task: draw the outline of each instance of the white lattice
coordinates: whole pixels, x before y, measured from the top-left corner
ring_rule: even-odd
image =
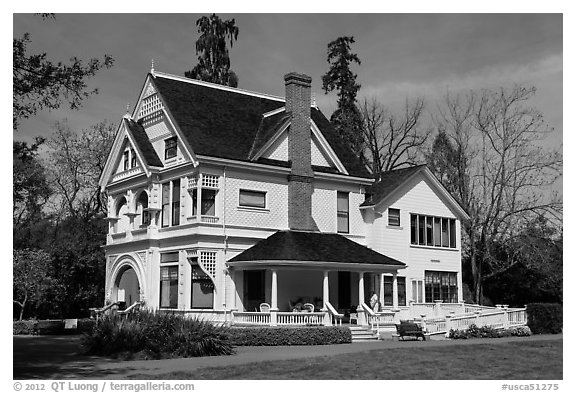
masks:
[[[202,186],[208,188],[219,188],[219,176],[216,175],[202,174]]]
[[[198,184],[198,176],[196,175],[192,177],[189,177],[188,180],[188,189],[196,188]]]
[[[201,251],[200,254],[199,263],[203,270],[214,280],[216,273],[216,267],[217,253],[214,251]]]
[[[158,95],[159,94],[152,94],[142,100],[139,117],[143,117],[160,110],[163,109],[163,106]]]

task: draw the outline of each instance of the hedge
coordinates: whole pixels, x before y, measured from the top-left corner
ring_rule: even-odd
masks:
[[[238,346],[281,346],[304,345],[322,345],[352,343],[352,338],[350,329],[346,327],[333,326],[331,327],[319,326],[317,327],[234,327],[230,328],[230,340],[233,345]]]
[[[76,329],[64,329],[65,323],[63,320],[37,320],[15,321],[13,323],[13,335],[51,335],[74,334],[79,334],[89,332],[95,324],[94,320],[86,318],[78,320]]]
[[[472,323],[467,330],[457,330],[451,329],[449,332],[449,338],[454,339],[486,338],[498,338],[514,336],[522,337],[523,336],[529,336],[532,334],[530,328],[526,326],[515,327],[504,329],[496,329],[488,326],[478,327]]]
[[[527,305],[527,315],[528,319],[527,323],[534,334],[557,334],[562,332],[563,326],[563,308],[561,304],[553,303],[532,303]]]

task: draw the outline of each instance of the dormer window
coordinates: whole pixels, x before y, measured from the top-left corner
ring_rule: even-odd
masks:
[[[165,140],[165,159],[169,159],[177,156],[177,140],[176,136],[171,138]]]
[[[129,158],[129,152],[127,149],[123,154],[123,170],[128,170],[129,168],[130,161]]]

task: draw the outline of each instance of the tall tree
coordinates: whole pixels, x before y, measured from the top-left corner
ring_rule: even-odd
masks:
[[[31,302],[40,297],[42,289],[48,277],[49,269],[50,257],[44,250],[34,250],[27,249],[23,250],[13,250],[13,302],[20,307],[19,320],[22,320],[26,306]]]
[[[445,137],[440,133],[430,154],[441,160],[443,150],[452,152],[444,164],[431,167],[470,215],[471,220],[463,223],[469,249],[465,256],[470,262],[473,280],[472,285],[475,302],[481,302],[483,283],[489,278],[507,271],[517,263],[517,259],[502,256],[502,244],[516,244],[524,229],[538,217],[552,223],[560,223],[562,213],[562,199],[548,190],[561,175],[562,167],[562,155],[558,150],[544,148],[540,143],[550,132],[539,111],[527,105],[536,92],[535,88],[514,87],[510,89],[502,88],[496,91],[470,92],[465,98],[447,95],[445,108],[437,119],[438,127],[445,132]],[[446,177],[439,168],[449,169],[452,174]],[[504,255],[513,255],[509,251]]]
[[[98,89],[89,89],[86,80],[95,75],[100,69],[112,67],[114,59],[110,56],[105,54],[103,60],[92,58],[85,63],[74,56],[67,65],[61,62],[55,63],[47,59],[47,53],[33,54],[27,54],[27,45],[31,42],[29,33],[25,33],[22,38],[13,38],[13,129],[17,131],[20,121],[36,114],[39,109],[58,109],[65,100],[72,109],[78,109],[81,105],[83,100],[89,96],[98,93]],[[48,18],[52,14],[41,14],[44,19]]]
[[[360,66],[361,62],[357,55],[351,51],[351,44],[355,43],[354,37],[344,36],[336,39],[328,44],[327,60],[330,65],[329,69],[322,77],[323,89],[326,94],[336,90],[338,95],[337,107],[336,111],[332,114],[330,120],[338,133],[344,141],[352,150],[356,154],[364,160],[364,148],[362,128],[362,119],[360,111],[357,106],[357,102],[356,98],[361,85],[356,82],[357,75],[351,71],[351,66],[355,63]]]
[[[79,132],[72,131],[65,121],[56,123],[54,133],[49,139],[47,143],[50,148],[48,161],[50,165],[49,177],[55,194],[55,200],[62,217],[72,216],[88,218],[105,214],[107,205],[104,198],[101,194],[98,182],[114,139],[116,127],[105,120]]]
[[[230,60],[227,45],[228,42],[232,48],[233,42],[237,40],[239,29],[235,24],[235,19],[223,21],[215,14],[213,14],[209,17],[203,16],[196,21],[200,35],[196,43],[196,54],[198,57],[198,63],[192,70],[184,72],[186,77],[219,84],[234,87],[238,87],[238,77],[230,68]]]
[[[367,160],[375,176],[385,171],[390,171],[406,165],[412,165],[419,164],[421,160],[421,149],[427,142],[432,131],[422,125],[422,116],[424,112],[424,101],[421,97],[411,102],[407,98],[402,113],[398,114],[390,112],[379,102],[374,98],[370,100],[364,99],[360,108],[363,136],[367,154]]]

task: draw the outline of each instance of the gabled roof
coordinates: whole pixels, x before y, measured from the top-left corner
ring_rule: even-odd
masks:
[[[402,268],[405,264],[392,258],[388,257],[355,242],[339,234],[329,233],[293,231],[278,231],[266,239],[260,241],[255,245],[231,259],[230,263],[245,261],[250,262],[257,261],[330,262],[352,264],[370,264],[394,266]]]
[[[413,175],[422,169],[426,165],[420,165],[384,172],[380,173],[380,179],[375,183],[371,185],[367,192],[370,195],[366,199],[360,206],[371,206],[379,202],[399,187]]]
[[[134,141],[138,146],[146,165],[150,166],[163,167],[163,163],[162,162],[156,153],[142,125],[138,123],[131,119],[127,121],[129,131],[133,137]]]
[[[151,79],[169,114],[173,118],[195,154],[244,161],[251,161],[259,150],[290,120],[283,109],[285,105],[284,98],[249,92],[242,90],[155,72]],[[320,131],[350,176],[371,178],[370,173],[362,162],[348,149],[319,109],[311,107],[311,119]]]
[[[462,219],[469,219],[468,214],[428,168],[426,165],[419,165],[380,173],[380,178],[376,183],[372,184],[366,192],[367,196],[366,200],[359,207],[368,207],[377,205],[391,195],[400,187],[419,173],[429,180],[432,185],[439,194],[443,196],[444,200],[459,214]]]
[[[207,86],[207,84],[189,83],[156,75],[153,80],[157,90],[169,111],[196,154],[224,158],[244,160],[248,159],[251,148],[262,119],[263,114],[285,106],[283,101],[270,99]]]

